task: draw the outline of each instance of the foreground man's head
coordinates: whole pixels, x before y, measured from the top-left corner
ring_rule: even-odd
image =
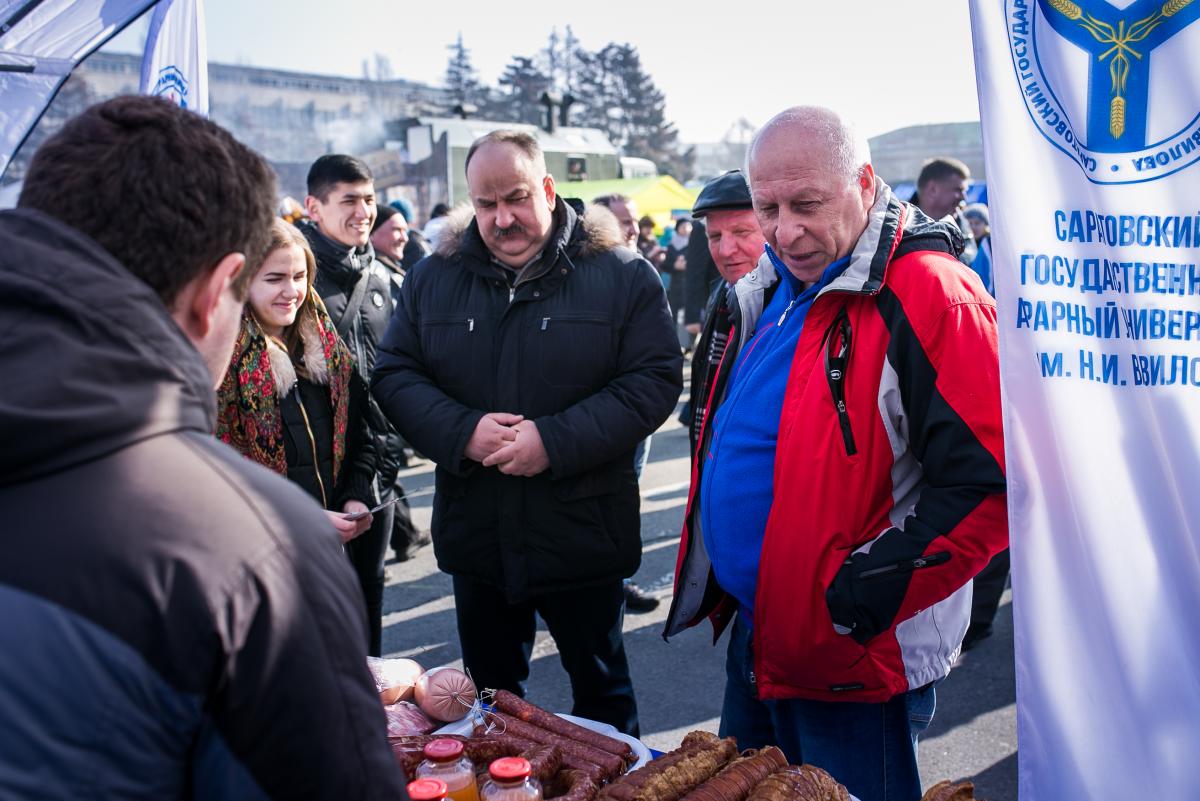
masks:
[[[19,207],[39,210],[86,234],[113,255],[129,271],[152,288],[202,356],[217,386],[228,365],[251,275],[241,268],[248,258],[257,263],[267,245],[275,206],[275,174],[263,159],[215,123],[157,97],[121,96],[88,108],[37,149],[20,195]]]

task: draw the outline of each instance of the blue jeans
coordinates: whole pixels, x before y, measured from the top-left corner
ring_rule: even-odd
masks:
[[[936,695],[934,683],[897,696],[883,703],[831,702],[799,699],[759,701],[754,681],[751,630],[740,613],[734,623],[727,655],[727,680],[719,735],[736,737],[739,749],[778,745],[792,764],[810,763],[824,769],[862,801],[918,801],[922,796],[917,765],[917,737],[929,726],[934,714]]]

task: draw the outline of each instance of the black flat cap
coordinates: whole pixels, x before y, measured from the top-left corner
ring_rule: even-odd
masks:
[[[748,183],[740,170],[732,170],[708,181],[697,198],[692,210],[693,217],[702,217],[711,211],[753,208]]]

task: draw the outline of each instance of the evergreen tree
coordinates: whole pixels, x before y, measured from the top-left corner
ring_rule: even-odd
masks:
[[[554,91],[561,95],[573,92],[579,41],[574,34],[571,26],[567,25],[563,37],[554,27],[548,37],[547,46],[538,52],[536,64],[549,79]]]
[[[566,32],[559,61],[561,72],[561,81],[560,88],[566,93],[573,93],[576,82],[576,76],[578,68],[577,56],[580,49],[580,43],[573,33],[572,26],[566,25]]]
[[[563,76],[563,56],[564,50],[556,26],[548,37],[547,46],[538,53],[537,64],[548,78],[555,90],[560,92],[564,89]]]
[[[471,104],[480,105],[486,98],[486,93],[481,86],[476,71],[471,62],[469,51],[465,46],[460,31],[455,44],[446,46],[451,52],[445,75],[445,85],[452,104]]]
[[[577,104],[573,111],[575,125],[598,128],[606,133],[612,143],[619,148],[623,146],[618,124],[610,112],[615,95],[610,60],[607,56],[612,45],[608,45],[604,50],[594,53],[578,47],[573,54],[574,70],[569,90],[577,98]],[[620,113],[618,108],[613,114]]]
[[[499,79],[500,90],[486,106],[486,117],[495,120],[541,125],[544,121],[544,107],[540,102],[541,95],[552,88],[551,78],[537,66],[533,57],[514,56]]]
[[[610,43],[594,54],[578,49],[576,55],[577,68],[574,93],[581,103],[575,123],[603,129],[614,144],[624,155],[646,158],[654,162],[661,173],[670,174],[682,181],[692,177],[695,156],[694,149],[681,153],[677,128],[665,118],[665,96],[642,67],[637,49],[631,45]]]

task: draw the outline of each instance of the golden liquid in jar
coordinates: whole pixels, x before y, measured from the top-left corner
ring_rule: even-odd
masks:
[[[472,776],[466,784],[463,784],[449,790],[447,797],[451,801],[480,801],[480,797],[474,776]]]
[[[426,761],[417,767],[416,774],[417,778],[437,778],[446,783],[448,790],[447,798],[453,801],[480,801],[480,795],[475,775],[468,762],[445,764],[439,764]]]

